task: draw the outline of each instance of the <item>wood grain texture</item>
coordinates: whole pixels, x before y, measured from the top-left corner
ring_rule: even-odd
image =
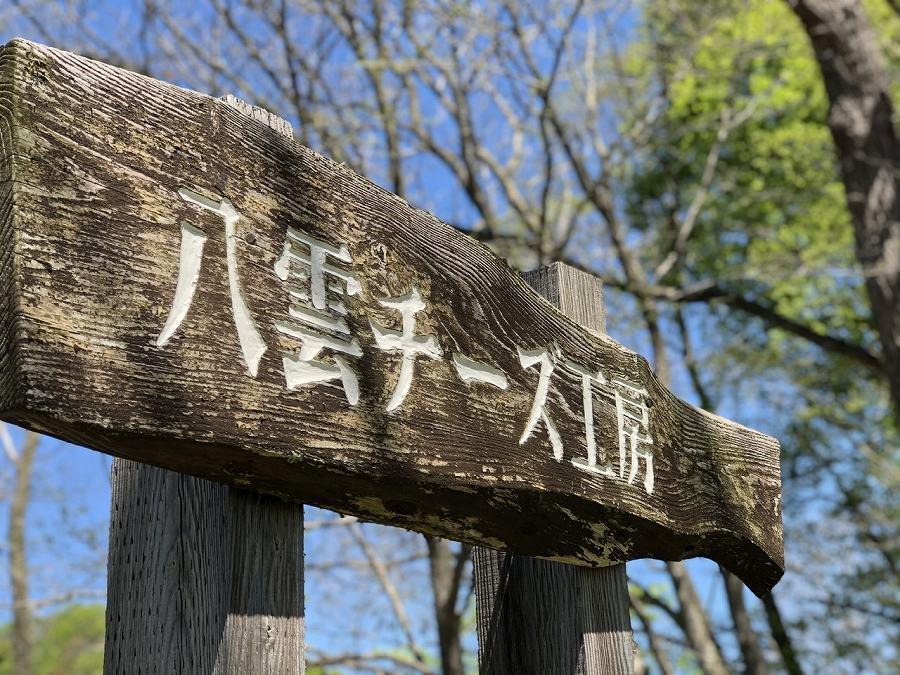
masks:
[[[113,462],[108,585],[104,670],[107,675],[212,673],[215,667],[218,649],[227,616],[228,589],[226,568],[225,509],[227,486],[124,460]]]
[[[302,543],[302,507],[183,474],[116,458],[113,464],[105,659],[105,674],[238,675],[270,674],[299,675],[303,672],[303,628]]]
[[[633,656],[634,652],[625,564],[593,569],[532,558],[476,547],[473,553],[480,670],[482,674],[527,673],[552,673],[586,675],[628,675],[634,672]],[[605,329],[602,284],[596,279],[571,267],[557,263],[522,275],[530,286],[579,324],[602,333]]]
[[[303,545],[303,506],[119,458],[114,460],[109,551],[105,672],[109,675],[127,672],[234,675],[301,675],[304,671]],[[292,137],[288,123],[231,96],[224,102]],[[199,582],[192,574],[202,573],[203,592],[190,592]],[[189,561],[202,561],[200,570]]]
[[[230,487],[228,501],[229,517],[226,531],[229,568],[227,581],[229,592],[226,623],[220,643],[214,675],[302,675],[304,669],[303,509],[296,504]]]
[[[536,294],[487,248],[352,172],[210,97],[32,43],[13,41],[0,54],[6,207],[0,232],[3,298],[0,411],[10,421],[112,454],[453,539],[582,565],[601,566],[647,556],[667,559],[706,556],[726,566],[758,593],[765,593],[783,574],[779,452],[777,441],[681,402],[657,382],[644,358],[573,323]],[[344,298],[349,330],[359,340],[362,355],[350,359],[361,390],[354,406],[338,380],[288,390],[281,354],[296,354],[300,344],[278,331],[277,322],[288,318],[289,292],[274,273],[289,227],[348,250],[361,292]],[[586,452],[582,378],[570,364],[644,387],[656,473],[652,495],[642,485],[581,470],[571,462]],[[432,337],[440,358],[417,357],[409,394],[396,410],[386,411],[401,371],[400,353],[379,349],[372,321],[391,331],[400,327],[400,313],[380,301],[402,296],[417,288],[427,306],[415,316],[416,334]],[[175,297],[183,221],[208,235],[192,305],[169,343],[156,345]],[[563,457],[557,461],[543,422],[520,444],[539,381],[537,368],[523,368],[518,350],[546,350],[554,366],[546,407],[558,428]],[[266,348],[254,376],[239,343],[229,283],[229,259],[237,269],[247,309]],[[614,391],[601,385],[592,390],[593,432],[606,460],[617,452],[619,438]],[[461,381],[451,360],[456,353],[486,364],[507,376],[507,389]],[[222,220],[178,196],[184,188],[209,200],[228,199],[240,215],[229,238]],[[324,351],[321,360],[333,365],[334,354]]]

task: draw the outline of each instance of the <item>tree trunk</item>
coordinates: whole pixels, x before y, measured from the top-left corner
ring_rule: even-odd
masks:
[[[787,632],[773,594],[769,592],[762,600],[770,627],[771,634],[779,650],[785,670],[790,675],[805,675],[800,664],[791,640]]]
[[[695,651],[702,670],[707,675],[728,675],[729,671],[710,627],[707,615],[695,590],[687,570],[683,562],[667,562],[666,564],[674,585],[684,619],[683,627],[689,642]]]
[[[828,121],[835,144],[848,205],[854,225],[857,257],[862,266],[871,307],[880,338],[895,412],[895,424],[900,428],[900,142],[892,121],[893,109],[885,65],[872,27],[859,0],[787,0],[805,27],[821,70],[830,103]]]
[[[438,632],[442,671],[443,675],[464,675],[460,634],[460,617],[456,607],[461,577],[457,572],[458,558],[453,553],[447,540],[430,536],[425,536],[429,552],[431,579],[434,596],[434,603]]]
[[[735,627],[735,631],[744,661],[744,671],[746,675],[768,675],[769,669],[759,644],[744,602],[743,593],[743,583],[734,575],[722,568],[721,572],[724,580],[729,607]]]
[[[31,675],[33,671],[31,660],[32,639],[31,630],[31,615],[28,591],[28,575],[26,555],[25,522],[30,493],[33,462],[39,440],[39,435],[28,431],[21,455],[16,462],[16,474],[14,491],[10,511],[9,531],[10,569],[13,603],[13,671],[19,675]]]

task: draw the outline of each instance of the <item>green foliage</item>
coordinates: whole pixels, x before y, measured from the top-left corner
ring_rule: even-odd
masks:
[[[104,641],[104,625],[105,609],[99,605],[71,605],[48,617],[37,619],[34,627],[33,664],[36,675],[95,675],[102,672]],[[8,623],[0,632],[0,675],[13,675],[11,633],[11,627]]]
[[[642,161],[630,187],[629,213],[656,237],[658,256],[669,248],[679,219],[683,219],[700,194],[705,198],[690,243],[681,281],[715,279],[718,284],[766,305],[788,319],[876,352],[878,343],[872,324],[862,278],[854,255],[852,227],[826,121],[827,101],[818,68],[801,27],[785,3],[756,0],[745,3],[716,2],[717,11],[694,15],[677,3],[654,4],[648,20],[649,30],[667,37],[663,49],[633,61],[635,68],[653,71],[667,89],[668,108],[656,131],[660,140]],[[773,332],[763,340],[773,357],[766,365],[799,366],[789,375],[801,378],[810,358],[822,364],[820,351],[786,343],[784,336]],[[860,371],[859,382],[870,406],[882,406],[883,382]],[[725,331],[745,333],[759,326],[728,314]],[[717,161],[712,181],[705,181],[704,170],[713,160]],[[733,341],[731,357],[743,357],[742,344]],[[757,338],[749,341],[754,350],[760,346]],[[817,387],[829,384],[818,379]]]
[[[652,2],[647,6],[645,39],[631,53],[628,67],[654,97],[662,89],[667,106],[653,127],[654,143],[648,144],[626,189],[625,211],[652,242],[645,256],[652,260],[663,258],[698,194],[705,198],[686,251],[685,265],[659,281],[676,285],[710,280],[820,334],[828,334],[877,354],[879,349],[862,277],[854,253],[853,229],[827,123],[828,101],[819,69],[804,30],[785,2],[718,0],[714,3]],[[832,559],[822,562],[824,573],[837,575],[816,589],[816,612],[833,612],[828,621],[853,621],[856,631],[835,630],[831,640],[835,653],[850,663],[865,663],[877,641],[893,639],[877,614],[896,616],[900,610],[895,595],[896,547],[889,544],[898,514],[898,437],[891,422],[885,380],[853,360],[721,307],[711,313],[691,312],[689,324],[703,336],[699,355],[716,400],[753,401],[764,428],[780,437],[784,454],[788,552],[822,559],[826,541],[813,533],[826,514],[843,534],[832,543],[859,552],[836,565]],[[884,2],[866,2],[894,76],[894,90],[900,103],[900,19]],[[646,111],[638,109],[626,127],[636,123]],[[707,168],[717,159],[711,181]],[[793,535],[790,524],[806,530]]]
[[[845,274],[854,270],[852,231],[825,121],[827,106],[820,74],[801,30],[784,3],[755,2],[735,4],[736,11],[723,11],[695,27],[699,37],[667,50],[667,62],[658,65],[667,81],[670,104],[664,123],[661,156],[649,157],[635,183],[633,209],[659,194],[659,186],[677,185],[676,210],[683,212],[702,189],[709,192],[698,220],[687,272],[699,278],[714,278],[756,289],[760,280],[768,286],[767,295],[783,313],[834,327],[833,308],[841,304],[861,308],[859,279],[838,285],[834,272]],[[701,176],[719,134],[724,134],[713,181],[704,186]],[[671,228],[661,222],[659,246],[665,250],[671,239]],[[664,211],[653,214],[657,220],[669,214]],[[859,338],[859,321],[852,322]]]

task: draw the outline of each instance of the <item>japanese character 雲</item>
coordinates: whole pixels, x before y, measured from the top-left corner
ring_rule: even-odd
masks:
[[[342,296],[352,296],[361,293],[361,285],[353,273],[338,263],[351,264],[352,259],[346,245],[334,246],[290,227],[287,231],[283,252],[273,266],[277,277],[286,283],[291,302],[288,311],[290,319],[275,322],[276,329],[284,335],[300,340],[302,344],[298,351],[282,354],[282,361],[287,389],[293,389],[306,385],[340,379],[348,404],[355,405],[359,399],[359,381],[347,357],[359,358],[363,353],[358,341],[352,334],[346,319],[347,309],[342,300]],[[327,360],[322,357],[322,352],[327,349],[332,353]]]

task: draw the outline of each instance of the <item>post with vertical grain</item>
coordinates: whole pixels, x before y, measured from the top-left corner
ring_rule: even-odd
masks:
[[[118,458],[113,461],[104,673],[108,675],[147,673],[238,675],[301,675],[304,671],[303,506],[141,463]],[[223,102],[292,138],[291,126],[280,118],[228,95]]]
[[[633,640],[631,631],[627,582],[624,564],[598,568],[587,568],[476,547],[474,554],[474,565],[480,670],[483,675],[500,675],[506,673],[576,673],[580,675],[617,675],[633,673]],[[586,328],[602,333],[606,330],[601,281],[560,262],[522,275],[526,282],[565,315]]]

